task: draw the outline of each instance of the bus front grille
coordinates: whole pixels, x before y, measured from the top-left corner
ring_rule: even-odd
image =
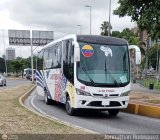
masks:
[[[88,104],[87,105],[87,106],[100,107],[114,107],[118,106],[117,107],[122,105],[118,102],[116,101],[110,101],[110,104],[105,106],[103,104],[102,106],[102,101],[93,101]]]

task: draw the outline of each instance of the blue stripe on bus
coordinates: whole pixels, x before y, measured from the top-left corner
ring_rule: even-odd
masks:
[[[42,73],[39,71],[36,72],[36,77],[38,77],[42,79],[40,80],[44,79],[42,77]]]
[[[38,76],[36,79],[36,82],[38,82],[42,84],[43,85],[44,85],[42,80],[41,79],[40,80]]]
[[[42,83],[36,82],[38,83],[36,84],[44,89],[43,85],[40,84]]]
[[[41,71],[39,70],[37,70],[36,75],[37,85],[41,86],[43,89],[45,87],[47,91],[48,96],[52,99],[51,95],[45,80]]]

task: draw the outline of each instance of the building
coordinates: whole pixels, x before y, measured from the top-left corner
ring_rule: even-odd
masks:
[[[13,48],[7,48],[6,51],[6,60],[14,60],[15,58],[15,49]]]

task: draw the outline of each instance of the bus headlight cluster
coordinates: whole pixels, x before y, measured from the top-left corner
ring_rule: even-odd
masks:
[[[79,89],[76,89],[76,93],[79,95],[90,96],[92,95],[88,92],[84,91],[83,91]]]
[[[126,91],[128,92],[121,93],[120,97],[121,96],[128,96],[130,92],[131,91]]]

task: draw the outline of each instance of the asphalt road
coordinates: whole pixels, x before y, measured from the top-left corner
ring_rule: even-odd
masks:
[[[160,134],[160,120],[158,119],[141,116],[120,112],[117,117],[113,118],[109,116],[107,112],[98,112],[82,111],[77,115],[79,116],[68,116],[65,111],[64,105],[60,104],[50,105],[46,105],[44,101],[42,96],[38,95],[35,90],[29,97],[26,101],[25,104],[35,109],[40,112],[63,121],[68,122],[75,125],[94,131],[98,132],[102,134]]]
[[[22,85],[27,83],[31,83],[31,81],[24,79],[5,79],[8,81],[6,82],[7,86],[5,87],[6,86],[2,87],[1,85],[0,89],[3,88],[13,87],[18,85]]]

